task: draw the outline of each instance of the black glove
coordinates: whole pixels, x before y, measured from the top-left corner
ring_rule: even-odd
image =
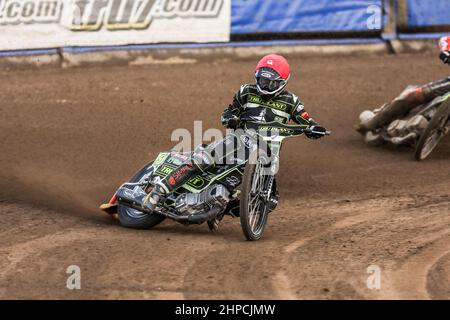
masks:
[[[233,129],[237,129],[239,127],[240,123],[240,119],[238,117],[235,117],[228,119],[226,125],[227,128]]]
[[[450,64],[450,52],[448,51],[442,51],[440,55],[440,59],[445,63]]]
[[[318,139],[324,137],[327,130],[323,127],[316,125],[314,125],[308,128],[310,129],[304,133],[308,138],[313,139]]]

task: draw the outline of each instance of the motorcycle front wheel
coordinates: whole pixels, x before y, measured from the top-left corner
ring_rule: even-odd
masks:
[[[415,160],[421,161],[427,158],[432,152],[436,147],[444,135],[445,134],[444,130],[447,124],[450,119],[450,99],[449,99],[438,107],[438,109],[430,121],[427,127],[422,134],[419,139],[416,147],[415,154]]]
[[[259,240],[262,236],[268,220],[269,206],[267,194],[270,192],[269,179],[273,179],[273,176],[264,174],[266,167],[264,158],[258,158],[254,163],[248,162],[245,168],[241,191],[240,212],[240,221],[243,232],[247,240],[252,241]]]

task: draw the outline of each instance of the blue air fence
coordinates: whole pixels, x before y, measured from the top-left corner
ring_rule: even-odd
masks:
[[[280,33],[355,32],[381,30],[383,26],[382,20],[382,14],[383,1],[365,0],[343,0],[341,1],[328,0],[232,0],[231,34]]]
[[[406,0],[406,15],[407,21],[405,21],[405,27],[429,27],[450,26],[450,0]]]
[[[293,33],[302,35],[315,34],[321,35],[326,33],[333,37],[340,33],[350,37],[362,33],[380,34],[384,33],[397,34],[397,30],[410,33],[431,32],[450,32],[450,0],[342,0],[338,1],[332,0],[232,0],[231,34],[235,36],[245,34],[249,35],[266,34],[276,34],[280,37]]]

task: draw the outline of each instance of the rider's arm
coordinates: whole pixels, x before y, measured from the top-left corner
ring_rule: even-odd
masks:
[[[450,66],[450,51],[442,51],[440,54],[440,58],[443,62],[449,64]]]
[[[302,125],[306,125],[310,126],[317,125],[317,123],[314,119],[310,117],[307,111],[306,111],[302,102],[298,100],[298,101],[292,114],[292,120],[296,123]]]
[[[305,134],[308,138],[313,139],[317,139],[322,137],[325,135],[318,133],[314,133],[315,131],[318,132],[324,132],[327,130],[326,129],[318,125],[316,121],[312,118],[309,115],[307,111],[306,111],[302,102],[298,100],[296,104],[295,108],[292,114],[292,118],[295,123],[302,125],[306,125],[314,132],[306,132]]]
[[[222,123],[226,128],[235,129],[238,127],[239,123],[239,118],[241,114],[243,104],[244,104],[242,95],[243,89],[246,87],[242,86],[241,88],[234,96],[232,104],[225,108],[224,112],[222,113],[221,120]]]

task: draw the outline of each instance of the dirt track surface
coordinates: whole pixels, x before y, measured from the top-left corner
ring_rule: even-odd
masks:
[[[288,141],[283,149],[280,178],[282,199],[278,210],[272,213],[263,240],[251,243],[244,240],[238,219],[226,217],[218,234],[211,234],[206,225],[185,227],[167,220],[152,230],[139,231],[122,228],[112,219],[97,210],[99,204],[108,200],[115,188],[158,152],[173,147],[170,136],[174,128],[193,128],[193,120],[203,120],[203,128],[218,127],[220,114],[242,82],[252,81],[254,60],[215,60],[142,66],[5,72],[0,73],[0,144],[0,298],[78,298],[213,299],[226,298],[241,299],[416,299],[450,299],[450,139],[446,138],[430,158],[422,163],[413,162],[411,150],[367,147],[351,128],[361,110],[377,106],[394,97],[409,83],[423,83],[446,76],[448,70],[441,65],[435,55],[403,55],[399,56],[328,58],[289,58],[294,72],[289,88],[301,96],[310,114],[334,132],[332,136],[320,141],[311,141],[301,138]],[[66,290],[66,267],[77,264],[81,269],[81,290]],[[369,290],[366,285],[367,269],[371,264],[381,267],[381,290]]]

